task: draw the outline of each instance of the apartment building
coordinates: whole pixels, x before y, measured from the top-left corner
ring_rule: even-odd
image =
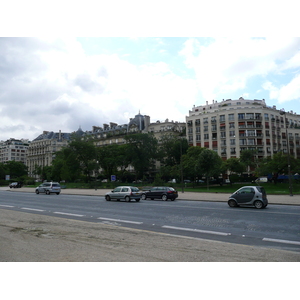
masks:
[[[5,141],[0,141],[0,163],[4,163],[10,161],[15,161],[19,162],[26,163],[26,156],[28,148],[30,144],[29,140],[27,139],[18,139],[10,138],[9,140]]]
[[[27,174],[31,177],[37,177],[34,173],[36,166],[44,167],[45,166],[51,166],[52,162],[55,157],[55,152],[61,150],[61,148],[67,145],[70,139],[70,133],[62,133],[61,130],[59,132],[45,131],[31,142],[30,146],[28,147],[26,163],[29,173]]]
[[[267,106],[265,100],[247,100],[241,97],[237,100],[233,100],[229,99],[220,101],[213,101],[210,105],[207,100],[206,105],[194,106],[186,118],[188,145],[205,147],[216,151],[224,160],[233,157],[239,157],[241,152],[247,149],[256,150],[259,158],[271,156],[280,151],[284,153],[289,153],[296,158],[300,158],[300,116],[292,111],[286,112],[283,110],[279,110],[274,106]]]
[[[128,124],[118,125],[117,123],[111,122],[108,124],[103,124],[103,127],[93,126],[92,131],[86,131],[83,136],[92,136],[97,146],[103,146],[113,144],[123,144],[126,142],[124,137],[128,134],[133,133],[139,133],[137,132],[145,133],[152,132],[157,139],[159,140],[160,137],[167,132],[177,134],[177,135],[185,130],[186,126],[186,122],[178,122],[170,121],[167,119],[164,121],[157,121],[153,123],[150,122],[150,117],[146,115],[141,115],[140,113],[134,116],[136,117],[130,119]]]

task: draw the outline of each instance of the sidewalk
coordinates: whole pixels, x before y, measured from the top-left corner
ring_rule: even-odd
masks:
[[[178,191],[178,200],[185,200],[204,201],[227,202],[230,194],[224,193],[190,192],[184,192]],[[290,195],[276,195],[268,194],[267,199],[268,197],[269,204],[297,205],[300,205],[300,195],[288,196]],[[62,194],[76,195],[99,196],[104,196],[108,192],[112,190],[110,189],[62,189]],[[23,192],[34,193],[34,188],[27,188],[27,187],[11,189],[8,187],[0,187],[0,191]]]

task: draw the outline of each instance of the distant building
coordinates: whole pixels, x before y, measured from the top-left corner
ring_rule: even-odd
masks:
[[[57,132],[49,131],[45,131],[32,141],[28,149],[27,156],[26,164],[28,167],[29,172],[29,176],[36,177],[34,173],[36,166],[43,167],[52,165],[52,162],[55,157],[55,152],[60,150],[67,145],[70,140],[71,133],[62,133],[61,131]]]
[[[278,152],[289,153],[296,158],[300,158],[300,116],[292,111],[286,112],[279,110],[274,106],[270,107],[266,105],[265,100],[247,100],[241,97],[237,100],[226,99],[220,102],[214,101],[210,104],[206,101],[206,105],[194,106],[186,118],[187,128],[187,137],[189,145],[205,147],[216,151],[224,160],[233,157],[240,157],[241,151],[248,149],[257,151],[257,157],[261,158],[265,157],[269,157]]]
[[[16,139],[12,138],[6,141],[0,141],[0,163],[4,163],[10,161],[14,161],[21,162],[25,164],[26,162],[26,156],[28,148],[30,144],[29,140],[25,139]]]

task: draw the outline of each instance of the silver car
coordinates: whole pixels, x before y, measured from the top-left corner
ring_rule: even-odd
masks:
[[[46,193],[48,195],[52,193],[57,193],[55,194],[59,195],[61,191],[61,187],[59,183],[57,182],[45,182],[43,183],[37,187],[36,186],[35,193],[37,194],[42,193]]]
[[[106,193],[105,197],[106,201],[109,201],[113,199],[120,200],[124,200],[127,202],[131,201],[131,199],[133,199],[137,201],[135,202],[139,202],[141,197],[141,192],[137,187],[129,186],[119,186],[110,192]]]
[[[265,208],[268,204],[267,196],[264,187],[260,186],[245,186],[239,189],[229,197],[228,204],[230,207],[245,206],[253,206],[258,209]]]

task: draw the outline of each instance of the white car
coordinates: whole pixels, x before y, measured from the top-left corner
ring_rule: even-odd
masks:
[[[131,199],[137,200],[135,201],[139,203],[142,193],[137,187],[129,186],[119,186],[110,192],[106,193],[105,197],[106,201],[109,201],[113,199],[120,200],[124,200],[127,202],[131,201]]]
[[[52,193],[57,193],[55,194],[59,195],[61,191],[61,187],[59,183],[57,182],[45,182],[43,183],[37,187],[36,187],[35,192],[36,194],[43,193],[47,193],[45,194],[50,195]]]

